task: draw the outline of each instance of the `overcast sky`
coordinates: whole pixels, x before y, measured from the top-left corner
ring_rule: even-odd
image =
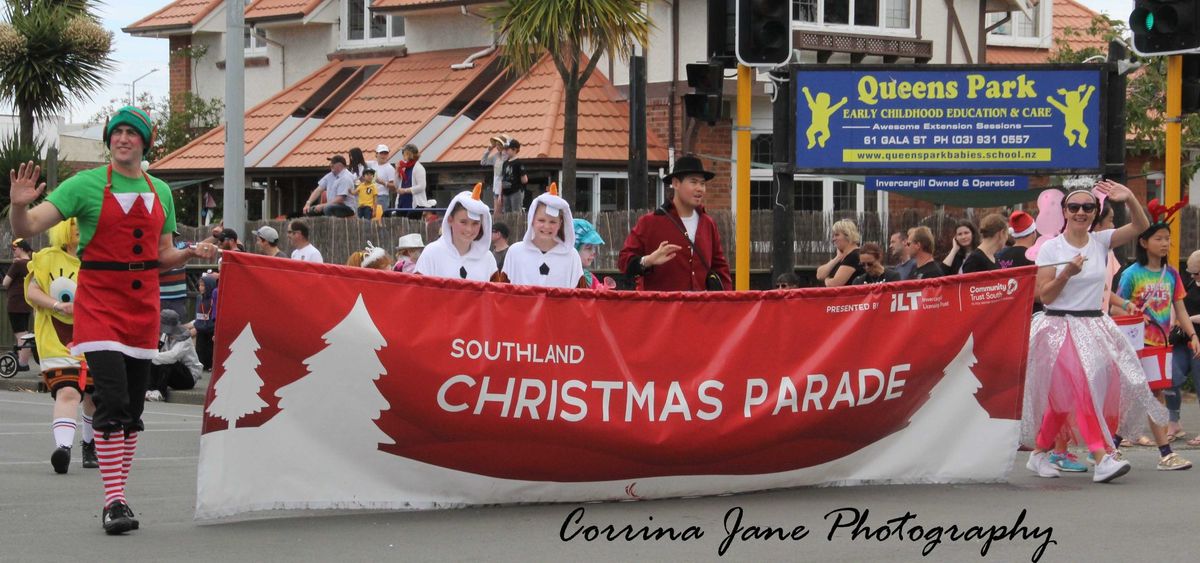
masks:
[[[157,96],[165,96],[168,92],[168,39],[136,38],[124,33],[121,29],[168,4],[170,0],[106,0],[99,8],[105,27],[113,32],[115,49],[113,57],[116,62],[114,71],[106,78],[107,86],[90,100],[76,105],[67,121],[76,122],[85,121],[115,98],[127,100],[130,90],[129,83],[152,69],[159,69],[152,74],[139,80],[136,85],[138,92],[150,92]],[[1078,0],[1089,8],[1108,14],[1111,18],[1125,20],[1132,9],[1133,0]]]

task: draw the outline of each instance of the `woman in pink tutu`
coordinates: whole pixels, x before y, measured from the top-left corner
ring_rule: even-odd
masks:
[[[1137,435],[1145,429],[1148,415],[1156,421],[1166,421],[1167,413],[1149,391],[1137,355],[1111,319],[1100,311],[1109,250],[1134,240],[1150,224],[1145,212],[1128,187],[1106,180],[1097,184],[1094,191],[1114,202],[1126,202],[1132,222],[1117,229],[1089,232],[1097,220],[1100,200],[1089,190],[1074,190],[1061,201],[1066,224],[1061,235],[1044,243],[1037,256],[1037,292],[1047,311],[1032,320],[1022,419],[1022,443],[1034,448],[1026,467],[1042,477],[1059,477],[1059,471],[1050,463],[1049,454],[1057,437],[1072,430],[1069,422],[1098,463],[1092,480],[1106,483],[1130,471],[1129,463],[1112,449],[1111,424],[1123,435]]]

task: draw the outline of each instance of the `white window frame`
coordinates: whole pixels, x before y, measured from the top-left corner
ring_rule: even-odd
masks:
[[[266,30],[261,28],[249,26],[245,26],[245,30],[243,36],[243,45],[245,45],[246,35],[248,32],[250,41],[250,47],[244,47],[244,54],[258,56],[266,55],[269,43],[265,38],[266,34]]]
[[[390,14],[385,14],[386,20],[386,30],[385,37],[379,38],[370,38],[370,32],[371,20],[374,15],[370,7],[371,0],[345,0],[341,2],[340,17],[340,46],[345,47],[385,46],[405,45],[405,35],[394,36],[393,24],[397,17]],[[360,1],[364,4],[363,39],[349,39],[350,4],[355,1]]]
[[[594,214],[601,211],[601,184],[603,179],[618,179],[627,181],[626,200],[623,205],[618,204],[618,211],[624,211],[629,210],[630,205],[627,173],[606,171],[578,171],[576,175],[577,180],[587,178],[592,182],[592,189],[591,204],[589,214]],[[560,171],[558,180],[561,186],[562,179],[562,175]]]
[[[909,0],[909,20],[907,28],[886,28],[886,0],[881,0],[880,19],[885,25],[876,26],[849,24],[825,24],[825,0],[817,0],[817,22],[806,22],[796,19],[792,20],[794,29],[876,35],[896,37],[917,37],[916,23],[918,6],[918,0]],[[848,9],[850,17],[853,18],[855,0],[846,0],[849,4]],[[791,10],[792,0],[786,0],[789,4],[789,10]],[[1049,4],[1049,0],[1044,1]]]
[[[1039,28],[1035,30],[1036,36],[1014,36],[1010,34],[1004,35],[988,32],[987,37],[987,45],[992,46],[1037,48],[1051,48],[1053,44],[1053,1],[1043,0],[1034,9],[1037,13],[1036,23]],[[1018,10],[1012,13],[1014,20],[1023,15]],[[1010,29],[1015,29],[1016,21],[1009,21]],[[1086,29],[1081,29],[1077,32],[1086,32]],[[985,21],[992,19],[988,17]]]

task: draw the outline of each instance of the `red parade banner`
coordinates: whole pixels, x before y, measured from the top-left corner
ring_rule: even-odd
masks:
[[[227,253],[221,271],[213,379],[207,392],[199,471],[197,519],[279,508],[428,508],[509,502],[572,501],[712,494],[811,484],[995,481],[1004,479],[1016,452],[1035,270],[1031,267],[936,279],[844,288],[732,293],[615,292],[489,284]]]

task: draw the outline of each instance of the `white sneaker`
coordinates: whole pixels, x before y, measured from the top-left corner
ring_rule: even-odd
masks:
[[[1099,483],[1107,483],[1129,472],[1131,465],[1127,460],[1119,459],[1111,453],[1105,455],[1100,462],[1096,465],[1093,477],[1093,481]]]
[[[148,390],[145,395],[145,400],[152,402],[162,401],[163,397],[161,393],[157,390]]]
[[[1060,476],[1060,471],[1049,462],[1049,452],[1031,452],[1029,459],[1026,465],[1027,469],[1035,473],[1040,477],[1049,478],[1055,478]]]

